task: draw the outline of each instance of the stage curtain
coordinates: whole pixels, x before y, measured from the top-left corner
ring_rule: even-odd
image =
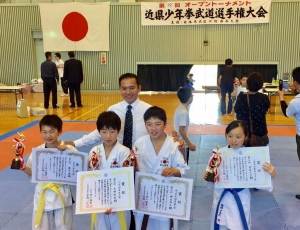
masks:
[[[183,86],[186,78],[190,71],[193,65],[138,65],[137,75],[141,85],[142,85],[142,91],[177,91],[179,87]]]

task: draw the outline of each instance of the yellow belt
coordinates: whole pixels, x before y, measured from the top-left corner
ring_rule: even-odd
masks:
[[[45,201],[45,194],[46,190],[50,190],[56,193],[61,200],[61,201],[63,205],[63,223],[65,226],[65,221],[64,217],[65,211],[65,207],[64,200],[61,194],[58,189],[59,188],[63,186],[63,184],[44,183],[40,183],[40,184],[43,188],[41,192],[41,195],[36,215],[35,222],[35,228],[39,228],[42,215],[44,209]]]
[[[118,211],[120,212],[116,212],[118,213],[118,218],[119,216],[121,230],[126,230],[127,228],[125,219],[124,214],[122,211]],[[94,229],[95,226],[94,226],[96,218],[96,213],[92,213],[91,216],[91,230],[95,230]]]

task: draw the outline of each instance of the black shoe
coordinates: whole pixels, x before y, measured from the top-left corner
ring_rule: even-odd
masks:
[[[300,195],[297,195],[294,197],[300,200]]]
[[[76,107],[83,107],[83,105],[79,105]]]
[[[48,107],[43,107],[46,109],[48,109]]]
[[[71,105],[68,107],[72,108],[75,108],[75,105]]]
[[[59,106],[53,106],[53,109],[55,109],[59,108]]]

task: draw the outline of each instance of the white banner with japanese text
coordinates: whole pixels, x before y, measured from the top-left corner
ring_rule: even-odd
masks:
[[[111,208],[113,212],[119,211],[130,210],[135,209],[134,188],[134,178],[133,167],[125,167],[119,168],[100,170],[83,172],[77,172],[76,208],[76,214],[99,213],[105,212],[107,209]]]
[[[262,23],[269,23],[271,0],[248,0],[250,1],[242,0],[241,1],[234,0],[230,1],[201,1],[167,2],[141,2],[141,9],[142,25],[195,25],[218,24],[239,24]]]
[[[266,172],[262,169],[262,165],[266,162],[270,162],[269,146],[265,147],[246,147],[237,149],[229,148],[223,148],[219,151],[222,161],[218,168],[220,179],[218,183],[215,183],[215,188],[272,188],[271,176]]]
[[[33,148],[32,153],[32,177],[31,182],[36,183],[42,182],[43,183],[48,183],[65,184],[76,185],[77,177],[77,172],[82,171],[86,171],[88,163],[88,153],[79,152],[70,150],[61,151],[55,148]]]
[[[190,220],[191,199],[192,197],[193,180],[191,179],[175,177],[164,177],[159,175],[146,173],[137,172],[136,175],[135,187],[136,199],[136,213],[142,213],[147,214],[155,216],[186,220]]]

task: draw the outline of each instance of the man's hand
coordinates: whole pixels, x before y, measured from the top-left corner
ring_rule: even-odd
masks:
[[[176,131],[172,129],[172,137],[178,137],[178,135]]]
[[[195,145],[191,143],[191,144],[188,145],[189,149],[192,151],[196,151],[196,146]]]
[[[220,86],[221,85],[221,81],[222,77],[221,75],[218,79],[218,85]]]
[[[174,142],[178,142],[179,143],[178,148],[178,150],[182,153],[184,153],[185,149],[184,145],[184,141],[177,137],[173,137],[174,141]]]
[[[72,141],[64,141],[65,146],[66,145],[70,145],[74,147],[76,147],[74,142]]]
[[[58,150],[63,151],[67,149],[68,149],[66,145],[58,145],[57,148]]]
[[[57,81],[57,85],[59,85],[59,81]]]

